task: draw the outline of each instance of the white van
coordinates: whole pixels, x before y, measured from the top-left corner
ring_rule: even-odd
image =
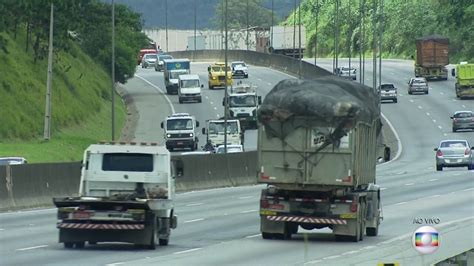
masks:
[[[196,101],[200,103],[202,102],[201,92],[201,88],[203,88],[203,84],[201,84],[200,80],[198,75],[194,74],[187,74],[183,75],[179,75],[178,88],[178,93],[179,103],[183,103],[185,101]]]

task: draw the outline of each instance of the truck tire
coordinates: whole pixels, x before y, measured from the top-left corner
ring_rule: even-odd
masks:
[[[366,228],[366,232],[367,236],[377,236],[378,234],[378,226],[379,228],[378,221],[376,227],[368,227]]]
[[[440,165],[436,165],[436,170],[439,171],[443,171],[443,167]]]
[[[273,234],[272,233],[262,232],[261,235],[262,233],[262,238],[265,239],[271,239],[273,238]]]
[[[152,230],[150,242],[148,246],[146,247],[151,250],[155,250],[156,248],[156,232],[155,228]]]
[[[159,245],[162,246],[167,246],[169,243],[169,239],[164,239],[160,238],[159,241]]]
[[[85,247],[85,242],[83,241],[78,241],[80,242],[75,242],[75,247],[79,249],[81,249]]]
[[[74,247],[74,243],[72,242],[64,242],[64,248],[65,248],[69,249]]]

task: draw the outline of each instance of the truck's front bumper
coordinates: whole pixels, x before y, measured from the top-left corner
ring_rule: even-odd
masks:
[[[166,141],[166,145],[167,149],[172,148],[179,148],[192,147],[196,144],[195,143],[194,139],[180,139],[178,140],[168,140]]]

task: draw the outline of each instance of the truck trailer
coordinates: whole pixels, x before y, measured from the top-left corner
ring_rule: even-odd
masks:
[[[261,234],[264,239],[287,239],[297,232],[299,227],[309,230],[328,227],[333,230],[336,240],[349,240],[357,242],[363,239],[364,235],[376,236],[382,217],[380,188],[376,183],[376,141],[381,130],[379,98],[375,91],[366,86],[333,76],[328,76],[309,81],[295,80],[283,80],[274,87],[266,97],[258,112],[258,149],[257,181],[268,186],[261,191],[260,206]]]
[[[177,218],[174,213],[175,183],[175,169],[171,160],[170,153],[162,146],[158,146],[154,143],[147,144],[141,143],[118,144],[113,142],[108,144],[95,144],[88,147],[84,154],[79,191],[79,196],[54,198],[53,201],[58,210],[57,214],[59,234],[59,242],[64,244],[64,248],[83,248],[86,242],[93,244],[100,242],[126,242],[151,249],[155,249],[156,245],[169,245],[170,230],[177,227]]]
[[[448,76],[448,72],[446,67],[449,63],[449,39],[438,35],[433,35],[416,39],[416,47],[415,70],[415,77],[425,77],[427,80],[432,79],[436,79],[447,80]]]

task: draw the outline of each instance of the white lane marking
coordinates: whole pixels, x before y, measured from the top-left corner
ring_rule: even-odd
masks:
[[[436,123],[436,120],[435,119],[431,120],[435,123]]]
[[[431,179],[427,181],[432,182],[439,180],[437,179]]]
[[[445,136],[447,136],[447,133],[442,134]]]
[[[214,107],[214,110],[217,110],[217,107]]]
[[[442,129],[442,126],[438,125],[438,128],[441,129]]]
[[[116,263],[106,264],[106,266],[112,266],[124,264],[126,262],[118,262]]]
[[[313,264],[318,263],[323,261],[321,260],[312,260],[314,261],[305,262],[304,265]]]
[[[411,186],[415,184],[413,183],[407,183],[403,185],[407,186]]]
[[[210,103],[212,106],[214,104],[211,100]]]
[[[411,99],[409,101],[413,103],[415,101]]]
[[[18,251],[23,251],[35,249],[46,247],[49,245],[38,245],[40,246],[36,246],[24,248],[16,249]]]
[[[247,236],[244,238],[251,238],[260,237],[261,235],[262,234],[258,234],[254,235]]]
[[[369,250],[377,247],[375,246],[367,246],[365,247],[364,247],[360,249],[361,251],[364,250]]]
[[[466,108],[466,106],[464,105],[461,106],[464,108]]]
[[[0,229],[0,231],[4,231],[6,229]]]
[[[430,116],[430,113],[428,112],[425,114],[428,116]]]
[[[219,116],[221,115],[217,114],[217,118],[221,117]]]
[[[407,172],[404,171],[396,173],[396,175],[401,175],[406,173]]]
[[[471,188],[467,189],[463,190],[463,191],[467,191],[474,190],[474,188]]]
[[[380,191],[388,189],[384,187],[379,189],[382,190]]]
[[[182,222],[185,223],[189,223],[201,221],[205,220],[202,218],[198,218],[200,219],[195,219]]]
[[[442,92],[439,93],[442,95],[444,95],[444,93]]]
[[[462,173],[458,173],[454,174],[454,176],[460,176],[461,174]]]
[[[408,203],[406,202],[401,202],[394,204],[395,205],[402,205]]]
[[[246,211],[242,211],[239,213],[243,214],[246,213],[257,212],[257,210],[248,210]]]
[[[208,96],[205,96],[206,99],[209,99]]]
[[[271,86],[272,85],[269,81],[268,84],[269,85]]]
[[[185,205],[186,207],[197,206],[203,205],[205,203],[192,203]]]
[[[247,199],[255,197],[253,196],[241,196],[243,197],[239,197],[239,199]]]
[[[392,124],[384,114],[382,112],[382,116],[383,118],[387,123],[390,128],[394,134],[395,138],[397,141],[397,153],[393,159],[387,162],[381,163],[385,165],[397,160],[401,155],[403,148],[401,141],[397,132]]]
[[[201,248],[193,248],[195,249],[183,250],[185,251],[174,252],[173,254],[177,255],[196,251],[203,249]]]
[[[433,195],[426,198],[434,198],[442,196],[438,194],[435,194],[437,195]]]
[[[323,258],[323,260],[326,260],[338,258],[341,256],[339,255],[333,255],[335,256],[331,256]]]
[[[346,255],[349,255],[354,254],[359,252],[359,250],[352,250],[354,251],[350,251],[340,254],[344,256]]]
[[[422,109],[422,106],[418,106],[418,109]]]
[[[44,209],[32,210],[22,211],[10,212],[0,213],[0,216],[7,215],[11,215],[26,214],[39,212],[52,211],[57,211],[57,209],[55,208],[51,208],[49,209]]]
[[[260,81],[262,81],[262,79],[260,78],[256,78]]]
[[[161,92],[167,101],[171,109],[171,113],[175,114],[175,110],[173,105],[171,101],[164,91],[160,88],[152,83],[146,79],[142,77],[139,75],[134,75],[137,77],[149,84],[149,85],[153,87],[160,92]]]

